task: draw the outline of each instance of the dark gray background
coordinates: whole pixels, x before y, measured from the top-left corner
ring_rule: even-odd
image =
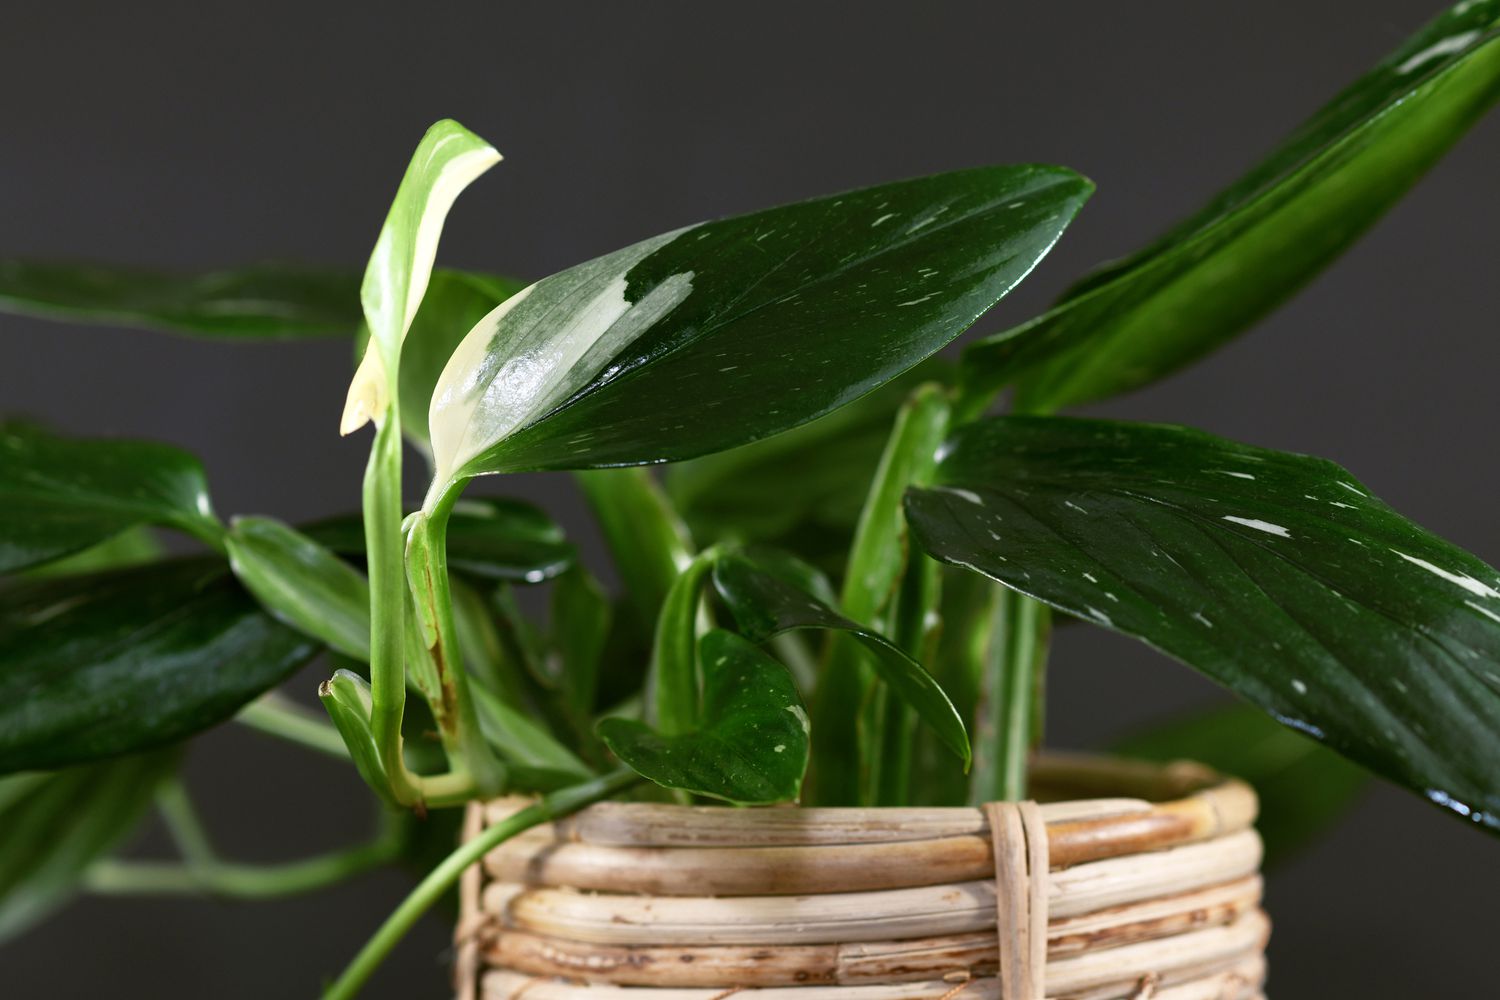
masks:
[[[441,250],[443,262],[534,277],[679,224],[869,183],[995,161],[1058,161],[1093,176],[1100,192],[1040,271],[979,328],[986,332],[1030,315],[1087,265],[1133,248],[1231,178],[1320,102],[1375,61],[1436,8],[1418,0],[1223,4],[1183,1],[1122,4],[482,4],[237,6],[7,5],[0,44],[0,252],[198,269],[282,257],[360,268],[412,147],[431,120],[452,115],[493,141],[508,158],[460,201]],[[1099,410],[1112,415],[1185,422],[1258,444],[1325,455],[1348,466],[1394,505],[1493,562],[1500,561],[1492,388],[1500,121],[1487,121],[1337,267],[1256,331],[1191,372]],[[237,346],[0,318],[0,404],[75,431],[169,439],[204,457],[219,510],[304,518],[354,507],[367,439],[335,434],[350,363],[343,342]],[[1500,846],[1402,793],[1378,789],[1334,836],[1270,878],[1274,997],[1487,996]],[[346,960],[405,890],[403,878],[383,874],[313,898],[274,904],[88,901],[0,952],[0,993],[17,997],[255,997],[308,995]],[[285,858],[358,837],[368,819],[353,774],[242,732],[220,731],[198,742],[188,770],[223,849],[245,859]],[[1051,742],[1090,748],[1151,717],[1219,696],[1192,672],[1119,638],[1079,627],[1058,641],[1051,684]],[[446,929],[429,919],[398,949],[369,996],[442,996]],[[566,477],[521,477],[483,486],[546,499],[589,546],[595,541]],[[309,694],[316,669],[293,685]]]

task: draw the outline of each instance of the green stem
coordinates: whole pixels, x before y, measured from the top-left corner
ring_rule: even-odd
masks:
[[[415,515],[410,525],[406,553],[406,572],[416,607],[417,624],[438,682],[438,704],[432,705],[446,744],[457,751],[460,770],[470,776],[477,793],[487,797],[499,794],[506,785],[505,767],[484,739],[458,644],[446,554],[446,529],[451,508],[458,491],[452,490],[432,509]]]
[[[271,692],[245,706],[236,717],[236,721],[259,732],[294,743],[342,761],[349,761],[349,752],[336,728],[320,717],[276,692]]]
[[[215,860],[179,863],[106,859],[92,865],[85,874],[84,885],[90,891],[103,894],[157,895],[206,894],[239,899],[268,899],[305,893],[330,886],[396,859],[402,843],[401,829],[392,814],[384,811],[385,827],[373,840],[350,848],[283,864],[255,865],[222,862]]]
[[[971,792],[971,802],[1016,801],[1026,798],[1028,760],[1034,741],[1033,721],[1037,714],[1037,688],[1046,646],[1045,638],[1048,616],[1046,607],[1010,589],[996,585],[989,660],[981,684],[979,704],[979,730]]]
[[[474,839],[462,845],[430,872],[385,921],[324,995],[324,1000],[347,1000],[354,997],[380,964],[421,915],[435,903],[460,877],[465,870],[502,842],[530,828],[575,811],[618,792],[641,779],[633,772],[622,770],[603,777],[549,794],[533,805],[489,828]]]
[[[189,866],[197,867],[210,865],[215,862],[216,857],[207,834],[193,806],[185,786],[180,777],[174,776],[162,782],[156,793],[156,803],[171,836],[179,851]]]
[[[393,797],[402,804],[413,804],[420,796],[405,765],[401,734],[405,695],[403,637],[406,597],[406,579],[401,525],[403,514],[401,495],[401,444],[399,415],[392,405],[379,423],[364,480],[363,507],[371,601],[371,727]]]

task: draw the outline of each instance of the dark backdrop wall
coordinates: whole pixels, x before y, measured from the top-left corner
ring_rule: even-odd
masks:
[[[1236,5],[1179,0],[1143,3],[586,4],[582,3],[199,5],[9,4],[0,46],[0,252],[197,269],[280,257],[360,268],[412,147],[430,121],[452,115],[493,141],[508,158],[460,201],[441,250],[443,262],[536,277],[650,234],[709,217],[920,173],[1002,161],[1060,161],[1093,176],[1100,190],[1053,256],[978,329],[989,331],[1033,314],[1086,266],[1132,248],[1205,198],[1435,10],[1423,0],[1296,0]],[[1487,121],[1331,273],[1249,335],[1193,371],[1098,410],[1112,416],[1184,422],[1261,445],[1316,453],[1342,462],[1404,512],[1497,563],[1494,363],[1498,120]],[[336,436],[350,350],[339,342],[237,346],[0,318],[0,404],[75,431],[168,439],[205,458],[219,510],[307,518],[354,506],[367,439]],[[1335,835],[1271,876],[1273,996],[1295,998],[1486,995],[1500,847],[1403,793],[1376,789]],[[377,875],[314,898],[262,905],[86,900],[0,953],[0,993],[12,997],[259,997],[308,995],[344,962],[405,890],[402,877]],[[359,837],[369,817],[352,773],[228,729],[197,743],[188,770],[223,849],[245,859],[278,859]],[[1120,637],[1076,627],[1057,642],[1049,725],[1054,744],[1093,748],[1145,720],[1221,697],[1194,673]],[[443,995],[446,928],[432,918],[407,940],[368,993],[378,997]],[[522,477],[482,486],[553,502],[594,554],[598,547],[566,477]],[[292,685],[305,698],[320,677],[315,667]]]

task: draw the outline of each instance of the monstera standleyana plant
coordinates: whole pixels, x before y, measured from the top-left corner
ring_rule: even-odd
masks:
[[[76,890],[265,896],[309,890],[429,847],[455,805],[516,790],[541,797],[436,864],[329,993],[350,996],[412,921],[482,852],[524,828],[604,797],[672,795],[743,803],[952,805],[1024,796],[1050,622],[1085,622],[1141,638],[1231,689],[1244,705],[1138,737],[1135,753],[1197,756],[1259,782],[1272,848],[1285,847],[1338,810],[1367,769],[1488,832],[1500,831],[1500,573],[1400,516],[1339,466],[1178,427],[1068,418],[1057,411],[1142,386],[1199,358],[1275,307],[1373,224],[1500,94],[1500,1],[1454,7],[1324,108],[1261,164],[1155,243],[1084,278],[1042,317],[970,343],[954,361],[934,357],[1026,276],[1057,241],[1093,188],[1070,169],[1035,165],[985,167],[884,185],[667,232],[528,285],[490,275],[433,269],[441,227],[457,196],[501,158],[486,142],[450,120],[431,128],[404,177],[363,278],[274,267],[184,277],[14,260],[0,262],[0,301],[7,309],[228,339],[342,335],[362,344],[341,431],[374,430],[360,513],[296,527],[266,517],[219,518],[198,461],[168,444],[63,437],[17,419],[0,431],[0,887],[0,934],[16,934]],[[385,806],[372,841],[287,866],[224,861],[209,846],[175,770],[185,740],[231,719],[350,761]],[[522,502],[466,495],[476,477],[574,469],[612,553],[623,593],[608,596],[547,513]],[[121,839],[154,801],[183,848],[180,863],[116,857]],[[334,664],[320,692],[331,725],[272,690],[320,652]],[[429,462],[432,486],[412,504],[400,494],[404,441]],[[165,527],[198,540],[201,553],[166,557],[153,535]],[[526,614],[516,594],[539,584],[551,591],[546,614]]]

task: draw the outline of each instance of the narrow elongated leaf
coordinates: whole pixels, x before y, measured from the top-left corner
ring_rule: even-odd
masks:
[[[500,751],[507,764],[517,765],[530,775],[542,773],[555,775],[561,784],[576,783],[594,776],[592,771],[570,750],[555,738],[544,725],[481,686],[475,686],[473,690],[480,723],[487,740]],[[540,790],[538,786],[525,787],[529,791]]]
[[[367,662],[370,654],[370,596],[368,583],[363,576],[316,541],[273,519],[254,517],[236,517],[226,540],[231,566],[238,579],[275,617],[338,651]]]
[[[937,558],[969,567],[1078,617],[1136,636],[1194,666],[1283,722],[1460,816],[1500,832],[1500,574],[1476,558],[1405,520],[1332,462],[1240,445],[1185,428],[1052,418],[1003,418],[966,426],[948,443],[936,488],[911,491],[906,508],[919,544]]]
[[[695,548],[689,532],[648,469],[611,469],[582,472],[575,477],[598,523],[626,592],[625,596],[643,633],[650,635],[668,591],[692,559]]]
[[[1025,372],[1019,400],[1027,407],[1046,410],[1096,399],[1143,385],[1192,362],[1265,315],[1317,274],[1385,213],[1500,96],[1500,0],[1467,0],[1437,18],[1364,77],[1333,99],[1265,160],[1156,243],[1085,280],[1042,318],[974,344],[964,362],[974,384],[994,388]]]
[[[808,717],[787,668],[743,638],[723,630],[711,630],[699,642],[704,678],[703,722],[697,730],[677,735],[662,734],[637,721],[611,717],[600,722],[597,731],[608,747],[628,766],[660,785],[747,805],[795,800],[809,759]]]
[[[63,438],[30,423],[0,423],[0,572],[9,572],[83,550],[140,524],[165,524],[197,534],[217,534],[221,529],[212,513],[202,466],[195,457],[174,447],[152,442]]]
[[[575,562],[576,550],[565,538],[562,528],[537,506],[515,499],[473,498],[456,502],[448,526],[448,564],[451,571],[480,579],[513,582],[540,583],[565,571]],[[341,555],[363,556],[366,548],[362,516],[350,513],[302,527],[303,534]]]
[[[0,873],[0,943],[33,926],[69,899],[88,866],[116,846],[137,825],[160,783],[175,766],[177,754],[167,751],[135,756],[48,773],[30,772],[0,779]]]
[[[1134,733],[1114,746],[1116,753],[1160,761],[1189,759],[1205,763],[1224,773],[1242,778],[1253,785],[1260,801],[1256,827],[1264,842],[1268,864],[1280,861],[1328,830],[1347,814],[1369,781],[1363,770],[1312,740],[1283,727],[1253,706],[1232,705],[1180,718]]]
[[[241,269],[189,274],[173,274],[103,265],[8,259],[0,261],[0,310],[71,321],[145,328],[198,336],[232,339],[269,339],[351,335],[360,323],[359,284],[355,274],[279,264],[265,264]]]
[[[467,476],[507,471],[642,464],[686,458],[758,440],[829,412],[902,373],[949,342],[1023,278],[1052,246],[1092,188],[1086,180],[1060,167],[1014,166],[975,169],[850,192],[666,233],[554,275],[511,297],[465,338],[439,379],[429,416],[437,469],[434,496]]]
[[[320,645],[271,618],[242,590],[219,560],[187,559],[87,576],[16,583],[0,591],[0,772],[60,766],[174,742],[230,717],[244,704],[286,678],[317,651]]]
[[[884,636],[849,619],[780,576],[774,575],[739,555],[723,555],[714,564],[713,579],[718,592],[728,606],[742,633],[755,641],[764,641],[782,632],[804,628],[827,629],[849,633],[873,653],[872,662],[878,674],[968,766],[971,751],[963,720],[931,675]]]
[[[397,386],[391,384],[402,359],[402,346],[427,289],[443,224],[456,198],[471,183],[501,159],[493,147],[456,122],[443,119],[432,126],[419,143],[396,194],[369,261],[360,289],[360,301],[371,340],[350,387],[340,432],[347,434],[385,413]]]
[[[647,690],[652,693],[652,719],[663,734],[673,736],[694,730],[701,720],[700,669],[696,661],[703,584],[719,556],[715,550],[708,550],[694,558],[674,582],[665,599],[656,627]]]
[[[573,717],[584,720],[593,714],[597,694],[599,669],[613,616],[612,605],[596,579],[580,566],[558,578],[553,590],[550,620],[551,644],[564,701]]]

